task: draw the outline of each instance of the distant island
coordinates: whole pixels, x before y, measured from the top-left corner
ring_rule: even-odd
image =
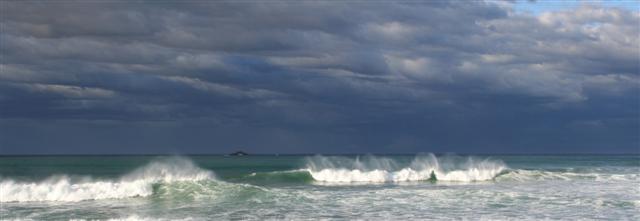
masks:
[[[231,156],[244,156],[249,155],[248,153],[241,151],[237,151],[228,155]]]

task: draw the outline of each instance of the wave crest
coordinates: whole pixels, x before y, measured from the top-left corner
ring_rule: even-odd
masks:
[[[393,159],[382,157],[367,156],[362,159],[358,157],[354,159],[343,157],[329,157],[317,156],[307,159],[307,169],[315,181],[334,183],[350,183],[357,182],[376,183],[389,182],[420,181],[431,180],[465,182],[492,180],[508,168],[502,161],[486,159],[480,160],[470,157],[462,159],[458,157],[444,157],[438,158],[432,154],[417,156],[407,164]]]
[[[153,184],[186,181],[214,180],[215,176],[213,172],[207,171],[199,168],[190,161],[186,159],[177,157],[161,161],[152,162],[147,165],[121,177],[116,180],[95,180],[90,177],[73,178],[65,175],[57,176],[53,176],[41,182],[18,182],[11,180],[6,180],[0,181],[0,202],[52,201],[75,201],[105,199],[114,199],[149,196],[153,194]]]

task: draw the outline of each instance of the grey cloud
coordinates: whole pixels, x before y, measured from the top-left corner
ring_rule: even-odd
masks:
[[[572,10],[545,13],[535,16],[516,13],[505,3],[441,1],[419,2],[212,2],[162,3],[144,1],[132,2],[17,2],[2,2],[0,45],[0,126],[47,132],[58,122],[71,133],[84,126],[98,128],[105,121],[117,128],[146,128],[164,136],[174,133],[197,147],[213,142],[222,146],[233,145],[233,138],[243,139],[243,135],[257,138],[242,144],[293,152],[314,151],[321,147],[335,153],[343,146],[354,152],[426,151],[472,151],[481,147],[496,152],[526,152],[528,146],[562,147],[569,151],[601,151],[595,146],[619,137],[617,152],[635,150],[640,140],[631,138],[640,131],[637,121],[639,111],[640,61],[638,55],[640,14],[636,11],[588,5]],[[16,139],[6,139],[0,144],[7,153],[18,149],[9,148],[24,146]],[[200,130],[217,131],[212,137],[190,135]],[[163,142],[137,141],[135,145],[150,146]],[[167,122],[156,128],[144,122]],[[113,131],[111,139],[125,135]],[[549,138],[535,140],[528,135]],[[572,140],[560,142],[562,136]]]

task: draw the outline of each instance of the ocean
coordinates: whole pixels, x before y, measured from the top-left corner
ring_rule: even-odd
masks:
[[[431,220],[589,220],[596,219],[619,220],[640,220],[640,155],[507,155],[483,156],[421,154],[417,155],[354,155],[208,156],[0,156],[0,219],[5,220]]]

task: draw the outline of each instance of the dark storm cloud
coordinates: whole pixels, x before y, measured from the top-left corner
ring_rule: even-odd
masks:
[[[0,144],[2,153],[27,153],[224,152],[240,146],[254,152],[516,152],[639,152],[639,104],[640,66],[639,55],[640,16],[637,11],[589,5],[566,11],[548,12],[533,16],[514,12],[508,2],[341,2],[323,1],[283,2],[201,2],[173,3],[144,1],[132,2],[26,2],[2,1],[0,9],[0,51],[2,55],[0,70]]]

